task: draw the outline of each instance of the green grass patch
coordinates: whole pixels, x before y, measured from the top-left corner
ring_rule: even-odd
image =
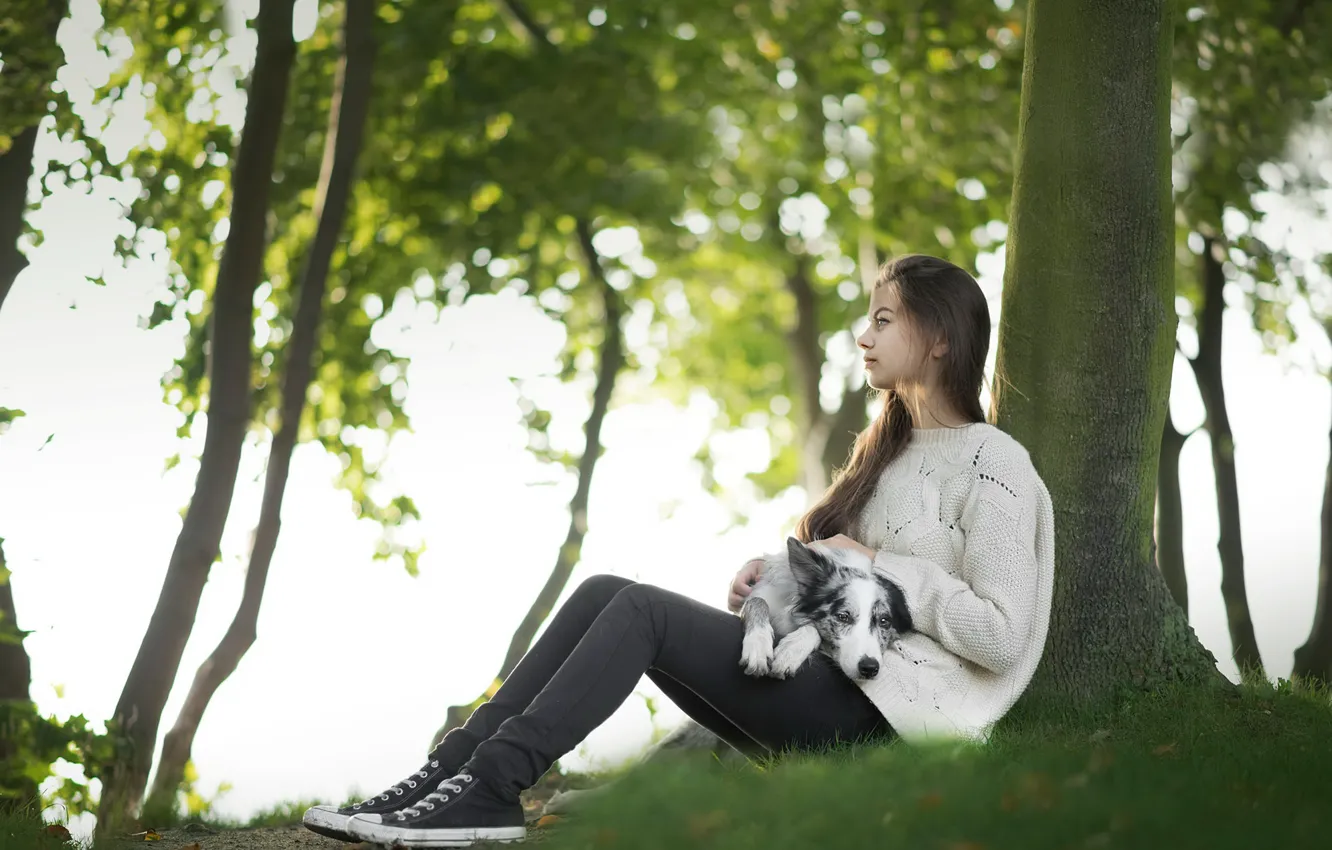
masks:
[[[1247,685],[1232,696],[1185,690],[1133,697],[1102,716],[1031,713],[1011,717],[987,744],[845,746],[819,754],[790,754],[764,766],[728,768],[696,758],[634,770],[607,794],[549,830],[548,848],[724,848],[892,847],[951,850],[1123,847],[1282,848],[1332,846],[1332,715],[1326,691],[1298,690],[1285,683],[1279,688]]]

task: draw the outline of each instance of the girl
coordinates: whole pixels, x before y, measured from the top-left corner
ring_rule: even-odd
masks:
[[[666,589],[611,575],[594,575],[579,586],[495,695],[441,741],[420,770],[376,797],[342,809],[315,806],[306,813],[305,824],[323,835],[411,847],[461,845],[477,840],[523,841],[525,829],[519,794],[618,708],[645,674],[690,717],[747,754],[820,747],[839,741],[955,735],[982,740],[1027,686],[1043,651],[1049,617],[1053,566],[1053,515],[1049,496],[1024,447],[986,421],[979,399],[991,328],[986,300],[971,274],[939,258],[909,254],[881,267],[869,304],[869,326],[859,338],[869,386],[887,397],[879,415],[857,439],[849,464],[795,527],[798,540],[858,549],[903,590],[915,628],[891,647],[875,677],[853,681],[819,652],[790,678],[750,677],[740,667],[741,619]],[[731,583],[727,607],[736,613],[762,570],[760,558],[745,565]]]

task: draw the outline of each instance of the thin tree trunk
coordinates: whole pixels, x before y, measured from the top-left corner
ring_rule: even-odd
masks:
[[[1053,498],[1057,549],[1053,608],[1043,660],[1027,692],[1028,701],[1080,707],[1105,703],[1124,685],[1149,687],[1172,681],[1225,683],[1154,565],[1152,532],[1155,490],[1175,340],[1169,126],[1170,58],[1174,4],[1164,1],[1070,3],[1061,0],[1029,0],[1018,152],[1003,294],[1003,324],[997,353],[996,424],[1026,446]]]
[[[1315,613],[1309,637],[1304,644],[1295,651],[1292,675],[1332,684],[1332,431],[1329,436],[1329,453],[1320,522],[1321,529],[1319,567],[1319,578]],[[1324,326],[1332,340],[1332,324]]]
[[[578,218],[576,228],[589,273],[602,295],[605,330],[591,412],[585,425],[586,443],[579,464],[577,489],[570,503],[571,519],[564,544],[559,549],[555,565],[542,589],[514,633],[499,671],[483,694],[470,704],[449,706],[444,725],[437,730],[430,745],[432,750],[449,731],[463,724],[474,710],[494,693],[523,657],[540,627],[551,613],[581,556],[581,545],[587,529],[586,511],[595,466],[602,452],[600,434],[618,376],[626,362],[621,324],[623,309],[619,294],[608,283],[593,245],[591,229],[586,219]]]
[[[1218,551],[1220,556],[1222,592],[1234,657],[1243,678],[1265,679],[1246,593],[1237,475],[1234,457],[1234,442],[1229,421],[1223,380],[1222,361],[1224,272],[1217,252],[1221,244],[1208,236],[1201,255],[1202,297],[1198,320],[1199,347],[1197,356],[1189,360],[1198,385],[1205,412],[1204,428],[1209,432],[1214,469],[1219,531]]]
[[[863,386],[856,389],[849,388],[844,391],[840,409],[831,417],[822,457],[823,473],[827,481],[831,482],[838,468],[845,466],[849,460],[850,453],[858,434],[868,426],[869,420],[866,402],[866,388]]]
[[[1184,552],[1182,493],[1180,479],[1180,458],[1184,445],[1192,432],[1182,433],[1176,429],[1167,403],[1161,446],[1161,452],[1157,483],[1156,555],[1159,568],[1175,602],[1188,616],[1188,591]]]
[[[255,532],[242,598],[232,624],[215,650],[199,668],[176,723],[166,737],[144,812],[165,823],[172,816],[199,725],[210,700],[256,639],[258,616],[269,569],[279,535],[281,507],[308,389],[312,378],[324,296],[332,256],[341,233],[371,97],[375,47],[373,30],[375,17],[373,0],[347,0],[343,31],[344,55],[338,66],[314,211],[318,224],[300,286],[299,300],[286,353],[287,363],[283,381],[281,419],[271,447],[259,520]]]
[[[68,12],[68,0],[41,0],[27,4],[31,9],[14,9],[15,14],[36,9],[46,19],[37,21],[38,26],[24,26],[17,30],[15,42],[5,39],[0,44],[0,55],[4,55],[4,67],[0,69],[0,101],[6,110],[19,110],[31,106],[35,112],[44,110],[50,84],[55,78],[62,53],[55,41],[59,24]],[[28,185],[33,173],[33,158],[40,116],[34,114],[31,125],[23,128],[0,126],[0,132],[7,130],[12,134],[11,145],[0,154],[0,310],[16,279],[28,264],[17,243],[22,233],[27,204]],[[36,43],[18,40],[35,30],[46,38]]]
[[[793,267],[785,277],[786,287],[796,302],[796,324],[787,334],[797,399],[797,432],[800,436],[800,474],[802,486],[810,499],[815,499],[825,491],[830,483],[825,462],[833,422],[821,407],[819,387],[825,355],[819,340],[818,298],[809,279],[808,258],[802,254],[791,255]]]
[[[115,755],[102,774],[103,788],[98,813],[98,831],[113,834],[136,814],[146,785],[162,713],[189,637],[210,567],[216,560],[234,489],[242,447],[250,416],[253,296],[262,272],[269,193],[295,49],[292,33],[293,0],[266,0],[259,9],[257,58],[247,89],[247,113],[233,175],[233,200],[229,216],[232,224],[218,271],[210,321],[208,402],[206,438],[193,496],[176,543],[157,604],[107,730],[115,739]]]
[[[581,556],[581,545],[586,532],[586,509],[595,465],[601,453],[600,432],[618,376],[626,361],[621,323],[623,308],[618,293],[608,283],[593,244],[590,222],[580,216],[576,222],[576,230],[591,280],[595,282],[602,295],[605,332],[591,412],[585,425],[586,443],[579,465],[577,489],[570,504],[570,525],[549,577],[513,635],[499,672],[480,697],[469,704],[451,706],[447,709],[445,721],[432,738],[430,749],[434,748],[449,731],[463,724],[475,709],[495,693],[526,652],[543,622],[548,618]],[[515,32],[528,38],[538,51],[550,55],[558,52],[545,31],[517,0],[503,0],[500,5],[501,12],[516,25]]]

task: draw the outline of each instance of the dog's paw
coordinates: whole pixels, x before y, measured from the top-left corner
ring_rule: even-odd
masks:
[[[813,652],[799,641],[784,641],[775,649],[768,674],[776,678],[784,679],[792,675],[802,666]]]
[[[755,676],[762,676],[767,675],[774,656],[773,643],[771,629],[758,629],[745,635],[742,644],[740,663],[748,675]]]

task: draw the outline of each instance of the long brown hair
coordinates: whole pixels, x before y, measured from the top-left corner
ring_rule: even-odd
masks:
[[[945,340],[949,347],[941,359],[938,395],[970,422],[986,422],[979,398],[990,341],[991,323],[987,301],[976,280],[965,270],[943,259],[913,253],[886,262],[880,269],[874,287],[892,286],[901,303],[896,320],[905,321],[916,342],[923,342],[916,374],[885,390],[870,388],[871,394],[881,393],[887,397],[878,416],[856,438],[847,464],[834,472],[832,485],[797,523],[795,536],[804,543],[828,538],[840,533],[853,537],[857,519],[873,492],[882,471],[906,448],[914,422],[920,420],[921,372],[934,345]]]

